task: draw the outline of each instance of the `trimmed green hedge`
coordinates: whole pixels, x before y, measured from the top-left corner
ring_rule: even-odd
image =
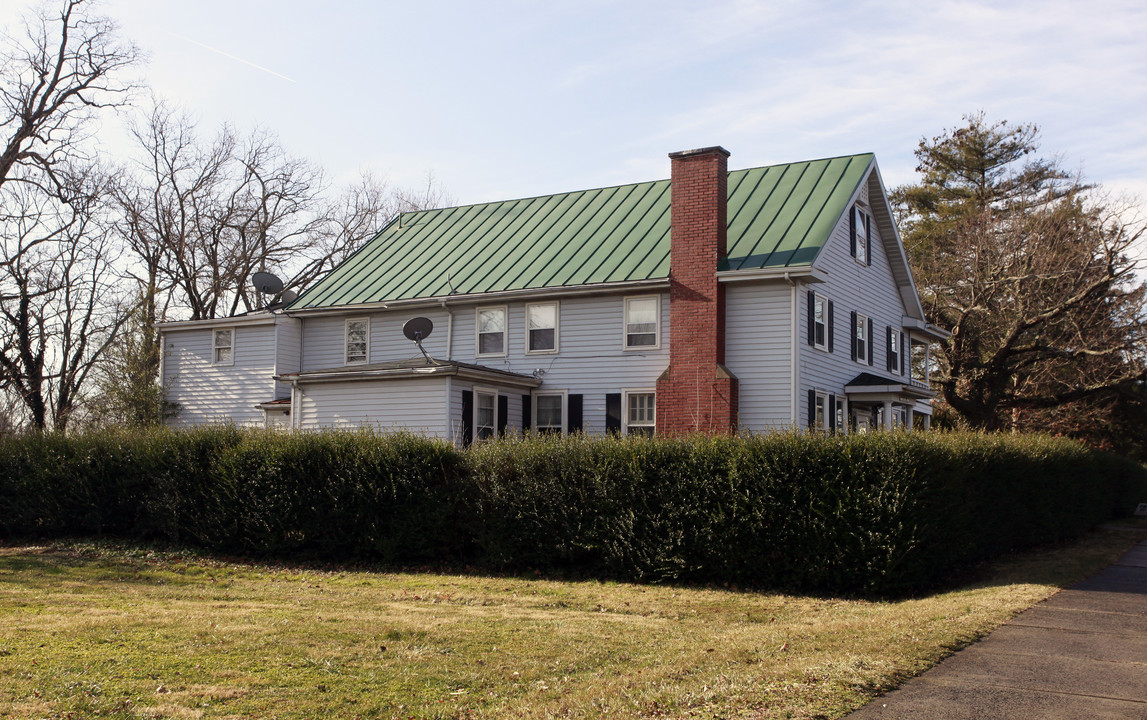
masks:
[[[380,560],[393,563],[468,562],[496,569],[546,568],[635,580],[720,582],[811,591],[881,594],[927,588],[958,566],[1030,545],[1072,537],[1147,497],[1147,473],[1136,463],[1065,440],[1039,436],[904,433],[825,437],[788,432],[747,438],[532,438],[489,443],[468,451],[410,435],[336,432],[286,434],[221,427],[190,431],[110,432],[69,437],[50,435],[0,440],[0,536],[106,535],[185,542],[213,550],[269,556]]]

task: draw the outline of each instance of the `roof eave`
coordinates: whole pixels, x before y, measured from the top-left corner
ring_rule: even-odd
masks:
[[[758,280],[778,280],[791,281],[799,279],[814,283],[823,283],[828,281],[829,277],[825,270],[808,265],[793,267],[779,266],[754,269],[717,271],[717,277],[720,282],[732,282]]]

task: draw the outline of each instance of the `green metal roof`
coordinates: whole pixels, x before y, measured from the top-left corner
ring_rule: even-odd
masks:
[[[461,294],[466,295],[510,290],[555,288],[590,284],[668,278],[670,247],[670,182],[664,180],[523,199],[407,213],[396,219],[359,250],[291,304],[291,309],[321,308]],[[721,262],[720,270],[740,270],[811,265],[873,159],[871,153],[729,172],[728,181],[728,257]]]

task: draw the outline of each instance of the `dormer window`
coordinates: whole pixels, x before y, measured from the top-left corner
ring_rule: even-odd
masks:
[[[850,225],[851,235],[850,249],[851,253],[858,263],[867,266],[871,264],[871,217],[862,206],[858,204],[853,207]]]

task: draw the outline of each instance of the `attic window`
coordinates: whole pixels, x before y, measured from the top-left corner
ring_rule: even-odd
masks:
[[[233,349],[234,333],[233,329],[217,329],[213,330],[213,364],[220,365],[229,365],[233,364]]]
[[[871,265],[871,216],[865,211],[863,207],[858,204],[854,206],[851,222],[851,251],[857,262],[863,265]]]

